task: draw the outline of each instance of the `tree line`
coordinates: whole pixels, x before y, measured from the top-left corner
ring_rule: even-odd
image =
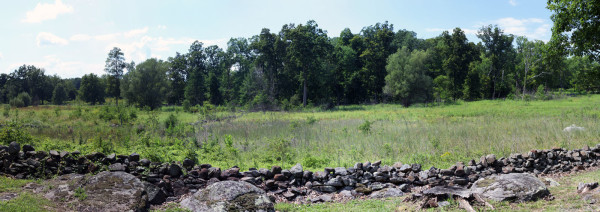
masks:
[[[542,90],[568,90],[595,92],[600,91],[600,66],[594,55],[569,53],[557,32],[549,43],[504,33],[502,29],[492,25],[480,27],[476,36],[482,41],[475,43],[468,40],[463,30],[459,28],[443,32],[438,36],[426,39],[418,38],[415,32],[402,29],[394,32],[394,26],[386,22],[365,27],[357,34],[346,28],[336,37],[331,37],[312,20],[304,24],[285,24],[278,33],[266,28],[250,38],[230,38],[225,51],[215,45],[207,46],[197,41],[190,45],[188,52],[176,54],[166,60],[151,58],[138,64],[127,62],[121,49],[116,47],[110,51],[106,60],[105,75],[86,74],[82,78],[62,79],[57,76],[46,76],[43,69],[25,64],[11,73],[0,75],[0,101],[16,106],[26,106],[32,104],[62,104],[66,101],[78,99],[93,104],[103,104],[106,97],[127,99],[126,104],[154,108],[164,105],[182,105],[187,108],[208,103],[215,105],[244,106],[255,109],[289,109],[300,106],[319,105],[330,107],[337,105],[390,102],[407,106],[418,103],[507,98],[523,98],[532,93]]]

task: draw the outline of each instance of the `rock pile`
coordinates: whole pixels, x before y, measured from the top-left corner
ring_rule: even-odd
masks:
[[[7,146],[0,146],[0,173],[11,175],[17,178],[48,178],[56,175],[96,173],[100,171],[126,172],[145,182],[157,186],[148,194],[152,204],[157,204],[191,192],[195,192],[213,183],[221,181],[241,181],[258,186],[272,195],[291,201],[312,192],[327,193],[346,191],[345,195],[353,196],[372,195],[377,197],[394,195],[398,196],[416,186],[458,186],[469,187],[478,180],[496,174],[522,173],[545,174],[582,170],[589,167],[598,165],[600,158],[600,144],[592,148],[587,146],[581,149],[571,150],[560,148],[541,150],[533,150],[525,154],[513,154],[509,157],[498,158],[494,155],[483,156],[478,160],[472,160],[466,163],[459,162],[445,170],[433,167],[423,170],[421,164],[408,164],[396,163],[392,165],[382,165],[380,161],[374,162],[357,163],[352,167],[326,168],[322,171],[313,172],[304,170],[300,163],[287,170],[278,166],[257,169],[253,168],[243,172],[236,167],[223,170],[208,164],[196,164],[191,160],[186,159],[181,163],[159,163],[140,158],[139,154],[122,155],[95,153],[84,156],[78,152],[54,151],[37,151],[30,145],[21,146],[14,142]]]

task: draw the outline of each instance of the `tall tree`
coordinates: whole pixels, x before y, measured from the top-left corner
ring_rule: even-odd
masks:
[[[120,48],[114,47],[108,54],[108,56],[105,62],[105,70],[108,75],[108,80],[107,84],[108,94],[113,97],[114,97],[116,101],[116,105],[118,106],[118,102],[121,93],[120,82],[122,78],[124,69],[129,65],[125,61],[124,55]]]
[[[184,98],[185,86],[186,86],[187,66],[187,61],[186,57],[178,52],[177,51],[175,57],[169,57],[168,61],[170,64],[168,71],[167,69],[168,83],[167,102],[170,104],[181,104]]]
[[[188,56],[188,68],[187,83],[185,89],[184,95],[186,100],[192,105],[202,104],[206,100],[205,96],[206,90],[205,79],[207,74],[206,71],[206,63],[205,65],[206,56],[204,52],[203,42],[196,41],[190,46],[187,58]]]
[[[477,58],[478,54],[473,43],[469,43],[463,30],[457,27],[453,31],[451,35],[446,32],[442,33],[442,38],[444,41],[443,56],[442,67],[449,82],[447,90],[449,93],[451,98],[455,100],[463,96],[463,85],[468,73],[469,64]]]
[[[167,81],[167,77],[166,72],[169,68],[167,63],[161,60],[151,58],[137,65],[135,69],[127,74],[128,81],[129,85],[125,95],[130,103],[137,105],[139,107],[147,106],[153,109],[160,107],[166,97]]]
[[[80,97],[83,101],[91,103],[92,105],[98,103],[104,103],[105,99],[105,86],[97,75],[90,73],[91,74],[84,75],[81,80],[81,86],[79,92]]]
[[[306,25],[291,26],[285,35],[285,40],[289,43],[287,49],[287,61],[289,61],[288,67],[295,73],[298,80],[302,85],[302,100],[303,106],[307,106],[308,96],[308,84],[310,80],[315,80],[317,76],[315,75],[320,67],[323,58],[330,47],[326,32],[319,28],[316,22],[311,20],[306,23]]]
[[[510,87],[509,83],[506,83],[507,75],[510,71],[511,59],[511,53],[513,50],[512,44],[514,37],[511,35],[505,35],[503,31],[496,26],[489,25],[481,28],[476,36],[482,40],[485,48],[485,54],[491,61],[491,65],[489,68],[488,75],[491,80],[491,91],[489,97],[493,99],[501,96],[502,95],[507,95]]]
[[[65,90],[64,85],[63,83],[60,83],[56,85],[53,91],[52,100],[53,104],[60,105],[61,105],[68,99],[67,94]]]
[[[413,50],[411,53],[406,46],[396,52],[389,57],[386,69],[389,72],[385,79],[386,81],[386,85],[384,89],[385,93],[395,99],[400,100],[404,106],[409,106],[412,104],[427,101],[431,99],[433,90],[432,79],[427,74],[427,67],[426,65],[429,61],[429,52],[421,50]]]
[[[568,49],[573,53],[580,56],[587,55],[596,60],[600,59],[600,0],[548,0],[548,7],[546,7],[555,13],[550,16],[554,23],[552,30],[552,40],[557,41],[556,44],[563,44],[567,43],[572,44],[572,47]],[[571,45],[563,45],[569,47]]]
[[[361,52],[360,56],[363,61],[363,70],[366,74],[365,85],[372,100],[377,101],[381,101],[382,94],[382,90],[386,83],[385,78],[387,74],[386,69],[386,62],[389,55],[393,53],[396,49],[391,45],[394,38],[393,26],[386,21],[382,24],[378,23],[372,26],[366,27],[360,32],[364,37],[364,45],[365,49]]]

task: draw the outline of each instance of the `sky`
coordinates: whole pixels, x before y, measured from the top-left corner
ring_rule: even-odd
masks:
[[[87,73],[104,74],[104,63],[111,48],[116,47],[122,48],[126,60],[139,63],[149,58],[157,58],[165,60],[177,52],[186,53],[190,45],[196,40],[203,42],[205,46],[214,45],[226,49],[228,40],[233,37],[249,38],[260,33],[262,28],[269,28],[273,32],[279,32],[282,26],[290,23],[303,24],[310,20],[315,20],[321,29],[326,30],[329,37],[337,37],[343,29],[348,28],[354,33],[359,33],[363,27],[386,21],[393,25],[395,31],[404,29],[416,32],[419,38],[436,37],[446,30],[450,31],[456,27],[463,29],[470,41],[479,42],[476,36],[477,30],[485,25],[498,25],[505,33],[546,41],[550,40],[552,23],[550,17],[551,13],[546,7],[546,0],[372,0],[365,1],[341,0],[225,0],[213,1],[179,0],[46,0],[37,2],[28,1],[11,1],[0,7],[0,73],[10,73],[23,64],[32,65],[44,69],[47,75],[57,75],[63,78],[80,77]]]

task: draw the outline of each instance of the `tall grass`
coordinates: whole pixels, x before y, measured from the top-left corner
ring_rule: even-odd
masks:
[[[274,165],[283,165],[286,169],[297,163],[301,163],[308,169],[320,169],[324,167],[352,166],[354,162],[382,160],[386,165],[395,162],[414,163],[445,168],[456,162],[476,159],[485,154],[495,154],[499,157],[507,156],[511,153],[554,147],[575,148],[600,143],[598,120],[600,113],[600,94],[547,101],[488,100],[473,102],[460,102],[450,105],[405,108],[399,105],[388,104],[342,106],[328,112],[317,109],[305,109],[299,112],[218,112],[217,117],[231,117],[217,122],[202,122],[203,116],[184,112],[179,107],[166,107],[159,111],[151,112],[128,108],[138,115],[136,119],[122,126],[114,126],[115,120],[104,120],[99,118],[104,106],[61,106],[57,112],[56,106],[32,107],[21,109],[11,109],[9,116],[0,118],[4,122],[17,120],[26,125],[29,132],[40,139],[38,146],[42,148],[54,148],[77,149],[84,152],[99,151],[97,145],[92,145],[95,138],[101,137],[103,142],[109,142],[114,152],[126,154],[136,151],[145,157],[166,161],[181,160],[185,157],[197,157],[200,162],[226,167],[237,165],[244,169],[252,167],[268,167]],[[572,124],[587,128],[583,132],[569,133],[563,132],[563,128]],[[163,123],[170,117],[177,117],[178,127],[166,128]],[[363,125],[369,121],[369,132],[365,133]],[[74,116],[78,111],[83,111],[80,116]]]

